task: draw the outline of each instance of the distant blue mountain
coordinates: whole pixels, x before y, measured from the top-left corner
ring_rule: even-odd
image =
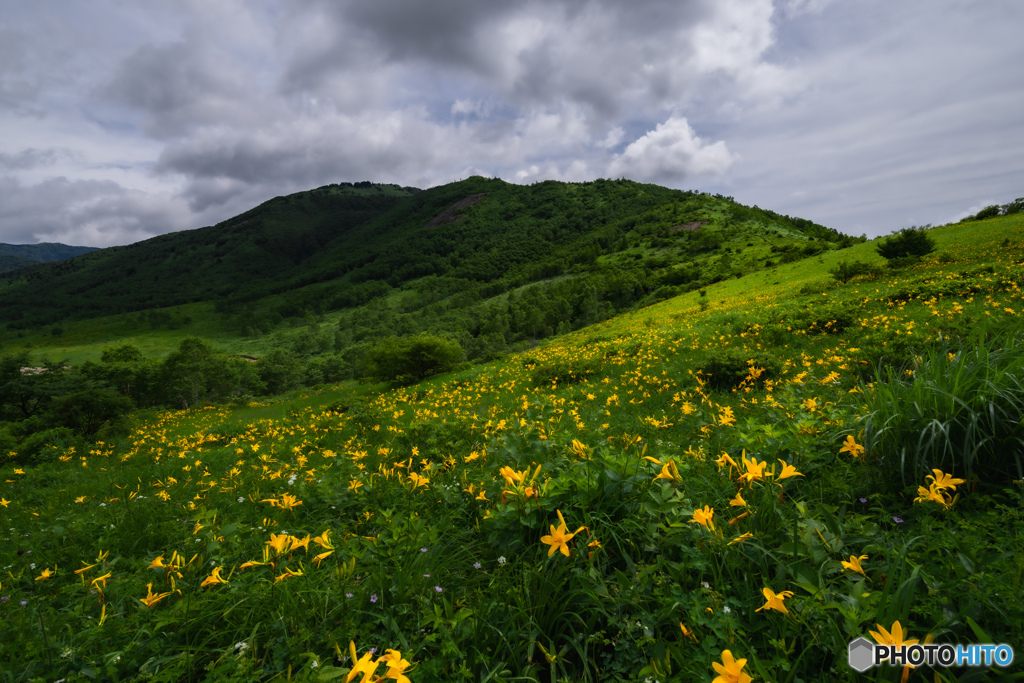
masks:
[[[83,254],[98,250],[93,247],[87,247],[71,246],[58,243],[43,243],[28,245],[16,245],[0,243],[0,272],[6,272],[41,263],[65,260]]]

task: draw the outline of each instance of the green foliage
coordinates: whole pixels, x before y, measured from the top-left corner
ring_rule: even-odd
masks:
[[[849,262],[842,260],[837,266],[829,271],[830,275],[836,280],[843,284],[847,283],[851,280],[861,275],[866,274],[869,270],[869,265],[859,261]]]
[[[876,251],[884,258],[890,261],[910,257],[922,257],[935,250],[935,241],[923,228],[912,227],[902,229],[885,238],[881,243],[876,246]]]
[[[406,337],[393,337],[383,340],[370,349],[367,354],[367,362],[371,376],[381,380],[403,380],[411,383],[422,379],[430,375],[448,371],[455,367],[463,358],[463,350],[458,344],[448,339],[431,335],[422,334]]]
[[[1020,455],[1024,441],[1024,343],[1018,335],[1012,335],[999,343],[958,349],[947,347],[927,350],[910,365],[880,371],[872,388],[864,391],[869,413],[864,423],[865,440],[874,460],[887,471],[900,473],[900,483],[907,484],[920,481],[935,467],[973,481],[975,476],[985,483],[1005,484],[1011,480],[1024,478],[1024,458]]]
[[[256,371],[260,380],[264,385],[267,393],[278,394],[286,392],[299,386],[303,379],[303,369],[301,364],[293,355],[278,349],[259,359],[255,365]]]
[[[55,397],[49,404],[46,421],[51,424],[68,428],[77,434],[87,437],[93,437],[105,423],[111,422],[129,413],[135,407],[132,400],[111,390],[92,387],[80,391]]]
[[[727,349],[713,352],[704,360],[696,364],[695,374],[699,372],[702,380],[709,388],[722,391],[735,389],[751,376],[751,369],[758,368],[763,370],[755,380],[747,380],[753,386],[760,385],[764,380],[776,378],[782,367],[778,359],[762,354],[747,352],[736,349]]]

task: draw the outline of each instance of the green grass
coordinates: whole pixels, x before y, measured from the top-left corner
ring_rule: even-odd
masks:
[[[0,471],[0,569],[0,661],[11,662],[5,680],[344,680],[351,640],[360,655],[400,649],[412,681],[591,681],[710,680],[727,649],[760,681],[861,680],[845,663],[847,642],[899,620],[909,638],[1018,644],[1024,625],[1024,491],[1016,474],[992,467],[981,448],[953,506],[913,502],[932,466],[964,479],[969,455],[982,444],[985,389],[1003,407],[1020,400],[1021,362],[1010,341],[1023,313],[1022,270],[1002,241],[1020,234],[1018,218],[934,230],[940,249],[957,253],[955,264],[932,257],[907,270],[834,286],[827,273],[840,259],[874,260],[868,243],[711,286],[546,342],[503,359],[398,389],[352,383],[301,391],[273,401],[140,416],[129,437],[84,448],[53,450],[47,463]],[[893,482],[901,449],[920,442],[922,420],[952,411],[934,398],[958,397],[975,440],[933,440],[934,455],[906,468],[906,488]],[[768,374],[713,391],[701,368],[725,374],[761,356]],[[313,542],[276,553],[271,534],[318,538],[327,530],[334,553]],[[542,541],[553,529],[571,538],[567,557]],[[785,597],[786,613],[766,608],[765,588]],[[175,571],[149,567],[159,555],[167,564],[174,552],[183,558]],[[704,506],[714,509],[712,528],[694,522]],[[218,566],[227,584],[200,587]],[[162,599],[148,608],[141,601],[149,584]],[[861,575],[841,564],[866,554]],[[898,680],[900,669],[880,669],[876,680]],[[801,475],[781,478],[784,461]],[[977,670],[971,675],[994,679],[999,671]],[[898,407],[918,404],[921,418]]]

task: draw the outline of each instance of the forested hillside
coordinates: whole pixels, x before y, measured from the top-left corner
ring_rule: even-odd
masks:
[[[38,264],[64,260],[97,250],[93,247],[86,247],[70,246],[58,243],[40,243],[28,245],[0,244],[0,273],[6,272]]]
[[[816,224],[737,204],[728,199],[623,181],[600,181],[582,184],[547,182],[527,187],[477,177],[425,191],[365,183],[328,186],[272,200],[216,226],[165,235],[132,245],[105,249],[76,259],[11,274],[0,285],[0,307],[10,328],[25,329],[70,318],[80,319],[216,299],[221,311],[233,311],[273,294],[290,293],[273,311],[285,317],[302,308],[320,312],[357,306],[401,286],[434,299],[465,291],[480,299],[569,272],[596,271],[602,266],[634,272],[641,288],[719,279],[779,257],[770,247],[811,244],[810,252],[841,241],[841,235]],[[693,268],[711,253],[721,258]],[[413,286],[409,283],[429,277],[436,279]]]

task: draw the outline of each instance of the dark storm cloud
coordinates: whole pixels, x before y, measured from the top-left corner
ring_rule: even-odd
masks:
[[[483,2],[479,0],[198,0],[55,2],[62,10],[26,0],[12,0],[0,17],[0,175],[0,240],[54,238],[102,246],[158,232],[215,223],[274,196],[338,181],[372,180],[427,187],[479,173],[522,182],[620,177],[715,191],[855,233],[877,234],[911,222],[941,222],[978,204],[1020,197],[1024,140],[1019,112],[1024,109],[1024,45],[1017,34],[1024,21],[1024,6],[1014,0],[967,3],[957,0],[856,0],[547,0]]]
[[[247,107],[252,90],[241,76],[232,72],[229,58],[216,52],[207,40],[191,40],[159,46],[144,45],[124,60],[109,83],[99,93],[115,103],[129,107],[143,114],[143,129],[151,135],[162,138],[180,135],[197,126],[231,121],[240,123],[252,120]]]
[[[396,64],[449,71],[471,79],[479,88],[516,103],[549,104],[566,99],[593,107],[598,112],[609,115],[641,103],[628,100],[638,94],[645,100],[659,102],[675,93],[701,71],[696,63],[689,71],[678,68],[694,56],[691,29],[714,14],[714,4],[706,0],[641,0],[631,3],[591,0],[554,0],[547,2],[478,2],[474,0],[442,0],[426,3],[415,0],[388,0],[381,2],[322,2],[312,4],[318,16],[316,38],[298,47],[282,86],[288,91],[318,87],[340,74],[348,75],[371,64]],[[416,94],[430,99],[429,91]]]

